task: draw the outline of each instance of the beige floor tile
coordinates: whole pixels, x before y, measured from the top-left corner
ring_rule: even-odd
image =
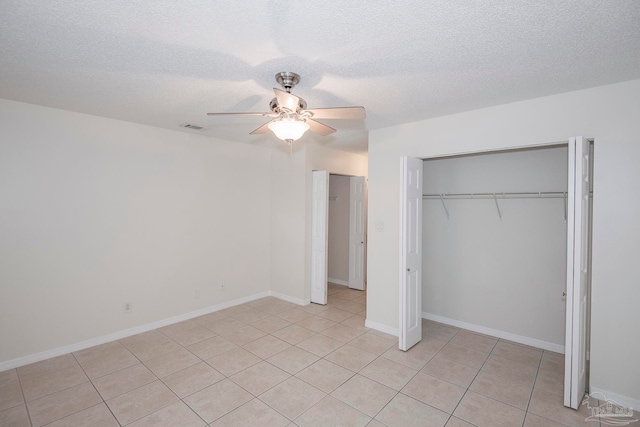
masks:
[[[353,301],[347,301],[347,302],[338,305],[336,308],[353,313],[358,313],[362,311],[362,310],[366,308],[366,304],[360,303]]]
[[[375,418],[388,426],[399,427],[440,427],[444,426],[450,416],[448,414],[403,394],[399,393],[392,400]]]
[[[313,316],[296,323],[297,325],[313,331],[318,333],[329,328],[334,326],[338,323],[332,320],[328,319],[318,316]]]
[[[429,336],[447,341],[451,339],[458,333],[459,329],[449,326],[429,321],[423,323],[422,333],[423,337],[425,336]]]
[[[277,331],[290,325],[291,323],[287,321],[276,316],[269,316],[267,317],[252,323],[251,325],[261,330],[266,333],[271,334]]]
[[[24,400],[22,391],[19,383],[12,383],[0,387],[0,411],[19,405],[24,404]]]
[[[271,335],[268,335],[245,344],[243,348],[261,358],[262,359],[266,359],[292,346],[284,341]]]
[[[474,425],[455,417],[451,417],[445,426],[446,427],[475,427]]]
[[[289,322],[294,323],[301,321],[312,316],[313,315],[299,308],[291,308],[293,309],[286,310],[277,314],[277,316]]]
[[[524,427],[565,427],[564,425],[544,418],[534,414],[528,412],[525,419]],[[593,426],[595,427],[598,425],[593,422]]]
[[[347,344],[339,348],[325,357],[325,359],[350,370],[357,372],[376,359],[376,355],[367,352]]]
[[[563,395],[564,391],[564,376],[556,371],[543,369],[539,369],[537,375],[535,383],[534,388],[538,389],[546,393],[551,393],[556,394]]]
[[[143,363],[159,378],[163,378],[176,372],[200,362],[201,360],[192,353],[182,347],[181,349],[153,358],[147,360]]]
[[[379,357],[360,371],[360,374],[372,380],[376,381],[393,389],[399,391],[416,375],[417,371],[408,367],[382,357]]]
[[[227,317],[223,317],[208,323],[204,324],[203,326],[218,334],[229,332],[242,327],[246,325],[245,323],[233,318]]]
[[[57,392],[33,401],[27,403],[27,407],[34,427],[38,427],[43,425],[60,419],[103,402],[91,383],[86,382],[62,391]]]
[[[356,315],[346,319],[341,322],[340,323],[354,328],[362,331],[367,332],[371,330],[371,329],[366,327],[365,325],[366,317],[363,315]]]
[[[332,352],[343,345],[343,343],[332,338],[328,337],[324,335],[318,334],[301,342],[297,344],[297,348],[298,347],[315,354],[320,357],[323,357]]]
[[[190,319],[191,321],[200,325],[205,325],[226,317],[228,316],[226,316],[218,311],[219,312],[215,312],[200,316]]]
[[[338,324],[321,332],[321,334],[328,336],[334,339],[345,343],[350,341],[363,334],[364,331],[349,327],[343,324]]]
[[[344,402],[371,417],[375,417],[380,411],[398,393],[394,390],[360,375],[355,375],[332,393],[332,396]]]
[[[241,347],[237,347],[226,352],[206,360],[207,363],[227,377],[245,369],[261,361],[261,359]]]
[[[299,416],[305,411],[326,396],[326,393],[295,377],[291,377],[259,396],[261,400],[291,420],[293,420]]]
[[[119,340],[124,346],[140,360],[144,362],[149,359],[155,357],[175,351],[181,348],[180,345],[168,337],[156,330],[149,331]]]
[[[540,365],[540,369],[550,370],[560,374],[560,375],[564,375],[564,370],[565,364],[564,355],[547,351],[544,350]]]
[[[158,378],[145,366],[141,363],[111,374],[106,375],[97,379],[93,380],[93,384],[104,400],[108,400],[112,398],[153,382]]]
[[[214,336],[214,337],[186,347],[190,351],[203,360],[209,359],[237,347],[234,343],[220,336]]]
[[[45,396],[52,393],[66,389],[84,382],[89,381],[82,368],[78,365],[71,366],[27,381],[22,381],[22,389],[26,400],[29,401]]]
[[[156,381],[106,401],[107,404],[119,422],[123,425],[125,425],[144,417],[165,407],[179,400],[173,392],[165,385],[160,381]]]
[[[372,333],[368,332],[359,336],[353,340],[349,342],[349,345],[360,349],[372,354],[379,355],[383,354],[386,351],[396,345],[396,341],[387,339]]]
[[[433,376],[422,373],[418,373],[402,390],[402,393],[421,401],[431,406],[451,414],[466,391],[466,389],[455,385]]]
[[[317,314],[321,317],[339,323],[355,315],[353,313],[335,308],[329,308],[329,309]]]
[[[532,390],[532,386],[512,381],[502,377],[483,371],[481,371],[468,389],[493,399],[510,405],[523,410],[527,409]]]
[[[252,309],[244,312],[231,314],[229,317],[236,319],[248,324],[258,321],[262,319],[270,316],[269,314],[263,311],[256,309]]]
[[[364,427],[371,419],[370,417],[357,410],[335,398],[327,396],[308,410],[294,421],[298,426],[303,427],[349,426],[356,427],[360,426]]]
[[[322,359],[299,372],[296,377],[301,379],[326,393],[330,393],[345,382],[354,375],[354,372],[344,368],[326,360]]]
[[[103,427],[117,427],[121,426],[108,408],[104,402],[96,405],[78,412],[47,425],[47,427],[67,427],[71,426],[76,427],[94,427],[98,426]]]
[[[267,359],[268,362],[292,375],[295,374],[314,363],[319,359],[319,357],[311,353],[297,347],[291,347]]]
[[[374,419],[373,419],[365,426],[368,427],[387,427],[386,425]]]
[[[471,383],[479,371],[479,369],[466,366],[438,356],[437,354],[422,368],[421,372],[431,375],[449,382],[462,387],[468,388]]]
[[[289,425],[289,420],[259,400],[254,399],[243,405],[217,420],[210,425],[213,427],[238,427],[249,426],[272,427],[281,427]]]
[[[316,332],[305,328],[297,324],[293,324],[288,326],[273,333],[272,335],[292,345],[294,345],[304,340],[316,335]]]
[[[265,392],[290,377],[291,375],[284,371],[268,363],[263,361],[230,377],[231,380],[255,396],[257,396]]]
[[[178,426],[183,427],[202,427],[207,424],[183,402],[178,401],[138,420],[133,423],[128,425],[128,427],[174,427]]]
[[[0,387],[1,387],[5,385],[17,383],[19,382],[19,378],[17,373],[17,369],[11,369],[6,371],[0,372]]]
[[[586,405],[581,405],[578,411],[568,408],[563,405],[563,396],[561,395],[546,393],[538,389],[534,389],[528,409],[529,412],[539,416],[571,427],[594,426],[594,422],[585,420],[591,415]]]
[[[499,341],[491,353],[494,355],[532,366],[538,367],[542,357],[543,351],[529,347],[503,341]]]
[[[210,330],[192,321],[185,321],[170,325],[157,329],[161,332],[181,345],[186,346],[200,342],[213,337],[215,334]]]
[[[201,362],[163,378],[163,381],[178,397],[183,398],[203,389],[215,383],[224,379],[225,377],[205,362]]]
[[[253,399],[253,396],[230,380],[226,379],[206,388],[184,399],[184,402],[202,418],[207,422],[210,423]]]
[[[332,295],[347,300],[353,300],[365,294],[364,291],[353,289],[347,288],[340,291]]]
[[[505,427],[521,427],[523,423],[525,415],[525,411],[516,408],[470,391],[468,391],[465,395],[453,414],[456,417],[478,426]]]
[[[249,325],[246,325],[235,330],[223,332],[220,335],[230,341],[237,345],[242,345],[262,337],[267,334],[259,329]]]
[[[321,312],[327,310],[329,307],[327,305],[323,305],[314,303],[311,303],[307,305],[300,308],[302,310],[309,313],[314,315]]]
[[[459,331],[450,341],[450,343],[487,353],[491,352],[498,342],[498,338],[493,338],[488,336],[465,331]]]
[[[507,359],[492,355],[487,360],[480,371],[488,372],[503,377],[510,380],[533,386],[537,372],[537,368],[530,365],[527,365]]]
[[[418,370],[425,366],[426,363],[433,358],[438,351],[434,348],[436,347],[433,342],[420,342],[407,351],[399,350],[395,345],[381,355],[382,357],[404,365],[416,370]]]
[[[468,348],[449,343],[440,351],[439,356],[473,368],[481,368],[489,355],[488,353],[482,352]]]
[[[77,361],[72,354],[66,354],[16,368],[19,375],[21,381],[27,381],[34,378],[54,372],[58,370],[78,365]]]
[[[74,353],[76,358],[89,378],[94,379],[121,370],[139,363],[139,360],[126,348],[120,342],[116,341],[94,347]]]
[[[279,301],[278,303],[273,303],[268,306],[260,309],[269,315],[276,316],[282,312],[296,308],[298,309],[301,307],[296,304],[291,303],[283,301]]]
[[[255,308],[247,304],[240,304],[238,305],[233,306],[220,310],[220,313],[228,317],[230,317],[247,312],[251,311]]]
[[[13,427],[31,427],[31,423],[26,409],[26,406],[24,404],[0,411],[0,426]]]

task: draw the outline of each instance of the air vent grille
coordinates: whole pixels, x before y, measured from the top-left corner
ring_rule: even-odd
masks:
[[[203,130],[204,128],[204,127],[197,125],[186,123],[182,124],[181,123],[180,127],[186,128],[194,130]]]

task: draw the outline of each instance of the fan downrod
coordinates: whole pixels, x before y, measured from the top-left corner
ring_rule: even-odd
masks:
[[[298,84],[300,80],[300,76],[293,72],[280,72],[275,75],[276,81],[284,88],[286,92],[290,93],[291,89],[292,89]]]

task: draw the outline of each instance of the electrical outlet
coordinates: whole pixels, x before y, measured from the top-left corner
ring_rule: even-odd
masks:
[[[131,313],[132,311],[132,303],[130,302],[128,302],[123,305],[123,309],[124,313]]]
[[[194,299],[198,299],[200,296],[200,290],[201,289],[198,288],[194,289],[193,296]]]

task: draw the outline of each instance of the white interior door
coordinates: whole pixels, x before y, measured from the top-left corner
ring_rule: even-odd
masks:
[[[422,312],[421,306],[422,298],[422,283],[421,279],[422,257],[422,174],[423,160],[409,157],[401,157],[400,239],[400,308],[399,331],[399,349],[406,351],[421,340]]]
[[[312,171],[312,234],[311,238],[312,242],[311,279],[311,302],[325,305],[327,302],[327,275],[328,227],[328,202],[329,172],[325,171]]]
[[[589,221],[590,176],[589,163],[589,143],[584,137],[574,137],[569,140],[568,149],[567,252],[566,330],[565,337],[565,368],[564,405],[577,410],[585,392],[586,373],[587,311],[587,303],[589,279],[588,275],[590,238]]]
[[[349,226],[349,288],[360,290],[364,290],[365,282],[365,210],[364,206],[365,196],[365,177],[350,177],[350,193]]]

